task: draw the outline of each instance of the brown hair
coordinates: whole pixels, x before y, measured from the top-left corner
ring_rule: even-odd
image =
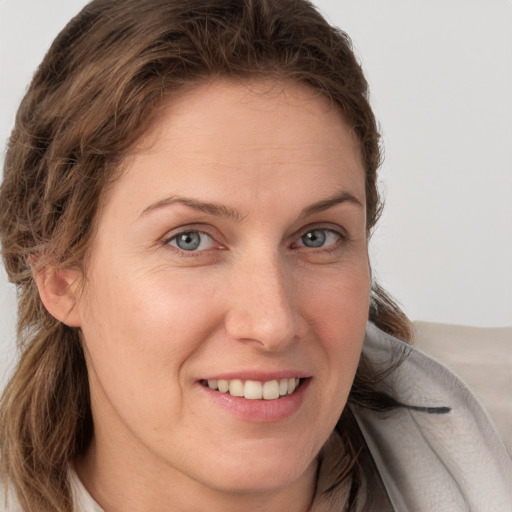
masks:
[[[379,134],[368,100],[368,87],[346,33],[330,26],[307,0],[95,0],[85,7],[57,37],[35,75],[19,109],[9,144],[0,196],[0,227],[3,257],[10,280],[17,286],[19,295],[18,343],[21,353],[20,362],[0,401],[0,469],[26,511],[72,511],[72,500],[68,479],[69,463],[86,449],[93,430],[86,368],[78,330],[62,324],[49,315],[39,299],[30,262],[43,265],[46,258],[59,267],[84,269],[103,192],[114,178],[125,153],[150,126],[153,114],[166,96],[194,84],[220,76],[243,78],[254,75],[303,82],[319,91],[340,107],[358,137],[366,174],[367,228],[369,236],[381,212],[376,173],[380,162]],[[372,290],[370,319],[386,331],[404,339],[410,337],[409,321],[376,283]],[[395,405],[372,389],[379,377],[363,359],[349,400],[376,409]],[[357,466],[356,454],[362,449],[355,428],[347,429],[351,419],[342,416],[338,428],[351,452],[345,470]]]

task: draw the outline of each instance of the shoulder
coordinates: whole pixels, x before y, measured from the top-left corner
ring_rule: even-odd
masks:
[[[396,511],[414,510],[418,512],[437,510],[512,510],[512,462],[488,415],[467,387],[448,369],[422,352],[383,332],[374,325],[369,323],[363,352],[370,360],[383,365],[403,356],[403,361],[386,379],[385,384],[393,389],[396,399],[407,406],[385,416],[380,413],[354,407],[353,411],[380,473]]]

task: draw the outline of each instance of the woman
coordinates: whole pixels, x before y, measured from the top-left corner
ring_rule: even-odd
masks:
[[[1,400],[1,473],[8,492],[8,510],[58,511],[205,510],[325,511],[356,510],[468,510],[504,510],[512,502],[506,484],[512,473],[510,462],[491,425],[470,394],[444,369],[391,336],[411,338],[406,318],[371,278],[366,244],[381,210],[375,180],[379,159],[379,137],[367,97],[367,85],[345,34],[331,27],[304,1],[241,1],[97,0],[88,5],[60,34],[41,65],[20,108],[7,155],[0,201],[3,256],[10,279],[18,285],[20,363]],[[460,440],[481,448],[468,454]]]

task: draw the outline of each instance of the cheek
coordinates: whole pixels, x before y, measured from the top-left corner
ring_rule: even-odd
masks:
[[[348,396],[359,360],[368,319],[370,291],[370,278],[368,268],[364,265],[355,265],[341,271],[332,273],[321,280],[316,279],[315,292],[308,295],[303,307],[304,315],[320,343],[326,371],[325,381],[330,393],[344,399]],[[306,287],[312,289],[313,281]]]
[[[187,332],[193,339],[199,330],[208,330],[209,316],[214,317],[213,302],[214,291],[205,286],[199,287],[192,279],[184,279],[172,272],[155,270],[147,271],[131,266],[129,270],[117,269],[107,274],[97,272],[87,291],[84,310],[85,328],[88,328],[92,339],[101,338],[101,345],[108,344],[124,351],[157,348],[160,343],[170,350],[178,350],[181,344],[187,345]]]
[[[95,386],[123,416],[128,411],[136,416],[142,414],[147,418],[163,410],[173,411],[180,400],[180,390],[185,380],[187,363],[199,348],[207,335],[213,330],[218,317],[212,306],[210,289],[200,294],[191,282],[182,282],[174,276],[159,272],[145,273],[133,268],[130,272],[112,271],[108,273],[95,272],[95,280],[91,281],[85,295],[82,309],[84,321],[82,329],[91,377],[91,386]],[[157,424],[163,418],[155,417],[152,424]]]
[[[90,280],[86,289],[82,309],[83,324],[82,329],[90,359],[98,374],[115,386],[116,381],[125,384],[128,376],[132,387],[158,386],[159,382],[183,377],[181,371],[196,351],[201,350],[204,343],[222,320],[222,301],[219,296],[221,290],[217,283],[198,272],[185,275],[179,272],[171,272],[168,268],[144,269],[132,264],[123,267],[119,265],[101,269],[92,269],[91,274],[95,278]]]
[[[370,295],[370,273],[363,257],[359,262],[339,268],[335,268],[306,276],[301,282],[300,288],[301,300],[303,304],[302,308],[309,321],[314,323],[316,329],[324,333],[323,338],[335,340],[340,337],[357,338],[359,333],[364,330],[368,319]]]

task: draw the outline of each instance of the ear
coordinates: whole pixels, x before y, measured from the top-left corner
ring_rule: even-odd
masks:
[[[77,292],[81,277],[81,273],[76,270],[59,269],[49,266],[45,266],[35,271],[34,276],[41,300],[47,310],[54,318],[71,327],[81,327],[81,319],[77,302]]]

